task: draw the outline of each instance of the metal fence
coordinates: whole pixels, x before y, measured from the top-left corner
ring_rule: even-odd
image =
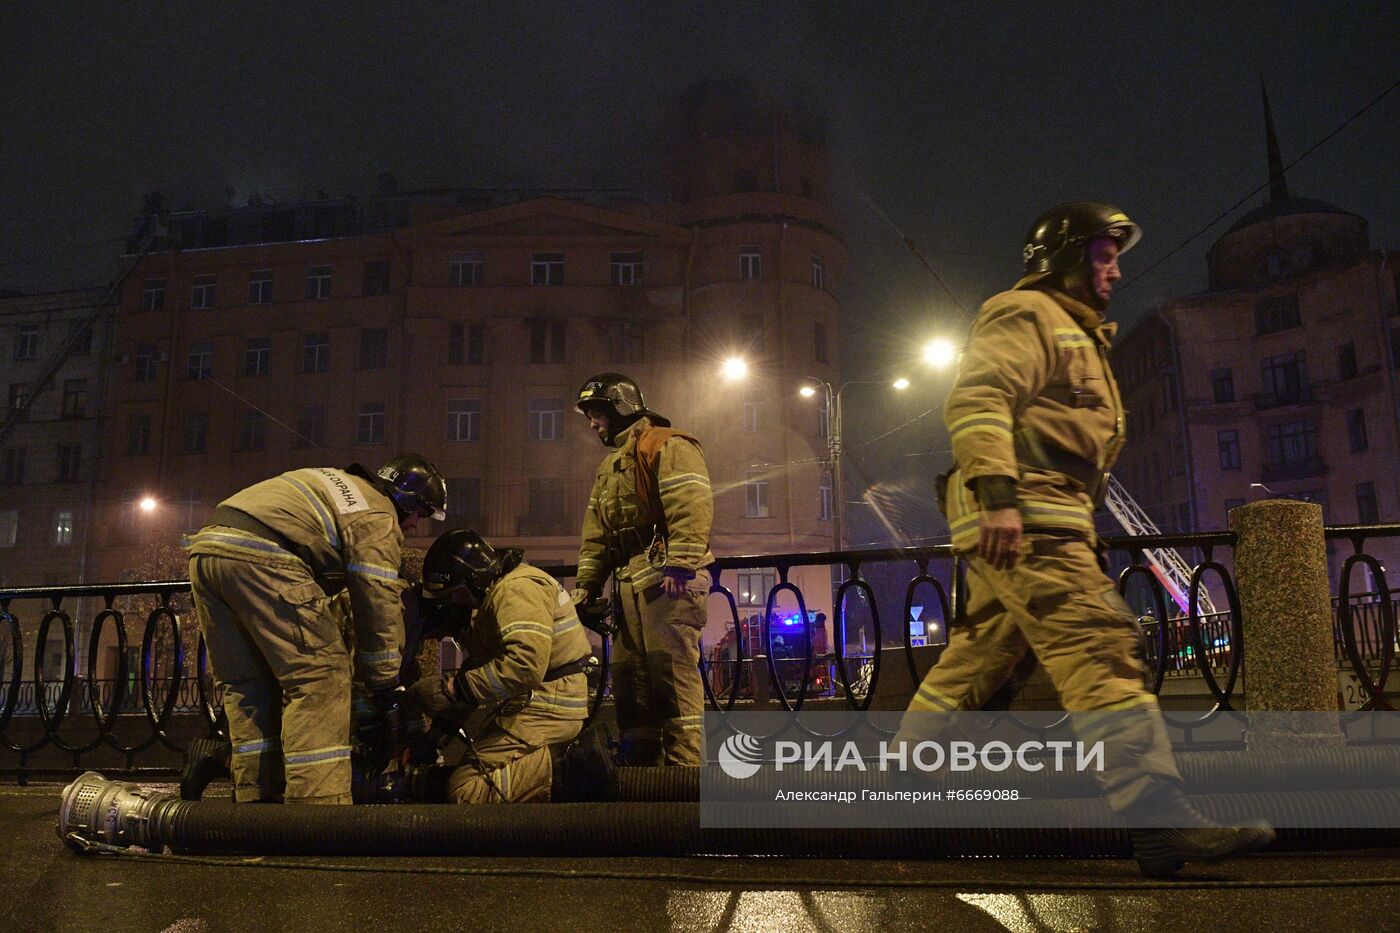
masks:
[[[0,768],[8,769],[7,757],[18,755],[20,771],[31,754],[49,746],[70,754],[76,768],[84,754],[104,746],[133,757],[159,743],[175,751],[183,746],[168,731],[175,717],[199,717],[212,735],[221,733],[221,715],[202,639],[191,645],[182,631],[177,600],[190,589],[187,581],[0,590]],[[712,597],[728,607],[734,638],[732,657],[701,661],[707,703],[711,709],[732,710],[742,697],[765,696],[786,710],[797,710],[816,696],[856,710],[867,710],[878,691],[884,663],[905,664],[909,680],[918,684],[937,652],[916,652],[914,606],[935,610],[929,628],[956,626],[964,591],[961,560],[948,545],[935,546],[723,558],[714,565]],[[1222,533],[1106,538],[1104,543],[1129,561],[1118,580],[1119,591],[1151,606],[1144,616],[1145,653],[1156,693],[1168,678],[1200,675],[1209,692],[1212,712],[1235,710],[1240,698],[1243,637],[1238,599],[1230,573],[1218,556],[1234,549],[1234,534]],[[1356,675],[1368,708],[1393,709],[1384,694],[1396,649],[1396,604],[1379,561],[1365,552],[1366,541],[1400,535],[1400,525],[1329,527],[1326,537],[1353,545],[1334,586],[1334,634],[1338,664]],[[831,648],[818,653],[805,594],[790,579],[794,567],[840,568],[842,580],[834,591]],[[1195,555],[1188,613],[1177,613],[1144,557],[1146,550],[1163,547]],[[749,638],[728,580],[733,571],[771,568],[778,582],[770,589],[757,638]],[[86,671],[79,671],[75,621],[63,606],[93,596],[105,604],[90,621]],[[145,616],[139,652],[129,651],[125,616],[115,601],[130,596],[152,597],[160,604]],[[775,611],[781,601],[797,605],[798,643],[775,652]],[[39,600],[51,607],[38,618],[34,645],[26,647],[20,618],[10,610],[16,600]],[[1197,594],[1210,580],[1214,592],[1223,594],[1227,610],[1202,616]],[[106,677],[98,668],[98,649],[106,632],[116,643],[117,669]],[[881,624],[877,586],[903,607],[899,626]],[[131,720],[144,723],[146,736],[124,739],[113,726]],[[1351,584],[1359,567],[1367,567],[1374,590],[1354,595]],[[56,672],[45,654],[56,634],[62,641],[62,660]],[[74,740],[64,723],[90,719],[82,740]],[[15,741],[16,722],[38,720],[25,741]],[[607,644],[603,644],[604,672],[595,692],[596,704],[605,697]],[[573,567],[547,568],[562,579],[573,576]],[[31,677],[24,679],[26,649],[32,653]]]

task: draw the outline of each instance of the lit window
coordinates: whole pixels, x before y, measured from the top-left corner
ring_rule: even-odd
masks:
[[[53,544],[59,546],[70,545],[72,541],[73,527],[73,511],[65,509],[55,512]]]

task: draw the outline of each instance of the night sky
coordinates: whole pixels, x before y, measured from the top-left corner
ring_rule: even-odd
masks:
[[[461,4],[10,4],[0,30],[0,66],[7,71],[0,119],[0,289],[49,290],[107,281],[145,192],[159,188],[173,208],[222,206],[256,194],[268,200],[370,194],[377,173],[390,170],[406,189],[453,185],[612,185],[662,190],[658,151],[676,92],[702,79],[745,80],[826,117],[836,205],[849,227],[852,261],[841,297],[848,311],[846,367],[881,376],[898,365],[891,348],[911,335],[962,331],[961,313],[1015,280],[1021,239],[1036,213],[1064,199],[1114,200],[1146,228],[1144,241],[1124,262],[1127,290],[1115,301],[1114,316],[1127,321],[1159,299],[1205,287],[1204,252],[1235,218],[1267,197],[1262,192],[1140,281],[1133,277],[1267,179],[1259,78],[1268,86],[1285,162],[1291,161],[1400,79],[1400,19],[1386,2],[1144,4],[880,3],[498,3]],[[1369,218],[1372,246],[1400,247],[1400,92],[1396,90],[1288,173],[1293,194],[1327,201]],[[937,434],[925,419],[853,454],[855,468],[895,478],[924,453]],[[868,439],[937,403],[918,394],[861,422]],[[953,290],[950,298],[914,260],[894,230],[909,234]]]

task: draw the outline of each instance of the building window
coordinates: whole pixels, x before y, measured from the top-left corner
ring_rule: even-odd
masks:
[[[240,427],[236,445],[236,449],[240,451],[253,451],[266,449],[266,433],[267,417],[263,412],[253,409],[246,409],[241,414]]]
[[[302,373],[324,373],[329,371],[329,361],[330,343],[328,334],[304,334],[302,369]]]
[[[1337,354],[1338,366],[1338,380],[1347,380],[1355,377],[1358,373],[1358,369],[1355,344],[1350,341],[1339,346]]]
[[[1271,463],[1279,465],[1289,464],[1297,465],[1317,457],[1316,427],[1313,421],[1302,421],[1269,426],[1266,433]]]
[[[449,478],[447,485],[449,492],[447,510],[446,523],[454,528],[470,527],[480,522],[481,517],[481,480],[477,477]]]
[[[537,320],[528,321],[530,363],[565,363],[566,322],[561,321]]]
[[[203,499],[198,489],[186,489],[179,501],[181,524],[182,531],[193,532],[198,530],[204,523]]]
[[[209,309],[215,307],[217,299],[217,281],[215,275],[198,275],[193,278],[191,297],[191,309]]]
[[[8,401],[7,406],[8,410],[18,412],[24,409],[29,398],[28,383],[11,383],[9,387]]]
[[[562,418],[564,410],[563,402],[556,399],[534,399],[529,402],[529,438],[533,441],[555,441],[561,438]]]
[[[364,370],[381,369],[387,367],[388,354],[388,333],[387,328],[368,328],[360,330],[359,341],[359,359],[358,368]]]
[[[764,315],[760,312],[742,312],[739,316],[742,332],[750,350],[755,353],[763,353],[766,349],[766,339],[764,323]]]
[[[1265,335],[1301,326],[1300,314],[1298,298],[1296,293],[1282,296],[1260,299],[1256,306],[1256,327],[1258,335]]]
[[[777,583],[776,571],[769,570],[738,570],[735,577],[737,591],[735,595],[737,605],[742,608],[762,610],[766,608],[769,593]]]
[[[633,286],[642,284],[643,278],[643,254],[639,252],[613,252],[610,258],[610,281],[613,286]]]
[[[381,402],[361,403],[357,418],[357,444],[380,444],[384,443],[385,421],[385,405]]]
[[[1236,470],[1241,468],[1241,454],[1238,430],[1233,430],[1217,431],[1218,446],[1220,466],[1221,470]]]
[[[268,337],[247,338],[244,359],[243,376],[264,376],[269,374],[271,341]]]
[[[208,416],[206,412],[188,412],[185,417],[183,429],[183,452],[190,453],[205,453],[207,444]]]
[[[825,364],[829,362],[829,353],[826,328],[821,322],[814,324],[814,355],[817,362]]]
[[[7,485],[21,485],[24,481],[26,458],[26,447],[9,447],[4,449],[3,455],[0,459],[0,484]]]
[[[531,262],[531,284],[537,286],[559,286],[564,284],[564,253],[532,253]]]
[[[481,285],[483,281],[484,262],[481,252],[468,252],[453,257],[450,262],[450,274],[452,285],[460,287]]]
[[[481,400],[476,398],[467,399],[449,399],[447,409],[447,437],[448,441],[471,442],[480,440],[481,417]]]
[[[745,518],[769,517],[768,481],[750,474],[745,483]]]
[[[307,268],[305,283],[305,299],[310,300],[325,300],[331,297],[332,276],[333,266],[311,266]]]
[[[811,256],[811,281],[812,287],[818,290],[824,290],[824,264],[822,259],[818,256]]]
[[[1261,408],[1287,404],[1294,404],[1311,400],[1307,379],[1304,352],[1298,351],[1267,358],[1261,362]]]
[[[1229,403],[1235,400],[1232,370],[1228,368],[1219,368],[1211,371],[1211,380],[1213,400],[1216,403]]]
[[[80,419],[86,417],[86,403],[88,388],[87,379],[69,379],[64,381],[61,412],[61,417],[65,419]]]
[[[59,444],[58,449],[58,482],[78,482],[81,478],[82,456],[82,446],[78,444]]]
[[[1167,474],[1172,477],[1184,475],[1185,471],[1185,464],[1184,439],[1179,436],[1171,436],[1168,442]],[[1238,446],[1236,446],[1236,456],[1238,459]]]
[[[268,304],[272,302],[272,289],[273,279],[271,270],[261,270],[250,273],[247,294],[247,303],[251,305],[258,304]]]
[[[134,382],[153,382],[156,378],[156,370],[158,362],[157,351],[154,344],[140,344],[137,349],[135,363]]]
[[[1288,268],[1287,253],[1280,251],[1275,251],[1270,253],[1265,257],[1266,261],[1266,272],[1269,277],[1278,277],[1285,274]]]
[[[363,263],[363,295],[372,296],[388,294],[390,290],[390,283],[391,265],[389,261],[371,261]]]
[[[819,520],[831,522],[833,513],[833,500],[831,480],[830,475],[824,471],[818,488],[819,500]]]
[[[477,323],[466,325],[456,323],[449,325],[448,346],[448,365],[482,365],[484,361],[484,324]]]
[[[1355,485],[1355,493],[1357,509],[1357,519],[1359,524],[1374,524],[1379,522],[1379,516],[1377,496],[1374,482],[1368,481]]]
[[[71,545],[73,530],[73,512],[67,508],[55,511],[53,543],[56,546],[62,546]]]
[[[162,311],[164,307],[166,290],[166,279],[147,279],[144,284],[142,294],[142,311]]]
[[[300,448],[316,448],[323,447],[325,442],[325,407],[322,403],[303,407],[299,415],[297,430],[298,435],[296,446]]]
[[[756,400],[745,400],[743,403],[743,428],[745,432],[753,433],[759,430],[761,402]]]
[[[145,454],[149,452],[150,442],[151,418],[147,413],[132,414],[128,421],[128,436],[127,453],[131,455]]]
[[[0,510],[0,547],[14,547],[17,541],[18,515],[17,510]]]
[[[612,362],[630,364],[639,364],[644,362],[644,350],[645,330],[637,321],[615,320],[608,324],[608,359]]]
[[[37,358],[39,343],[39,324],[19,324],[17,328],[13,356],[16,361]]]
[[[747,280],[757,280],[761,278],[761,255],[757,246],[741,246],[739,255],[740,263],[740,278]]]
[[[192,380],[205,380],[210,378],[212,374],[212,347],[209,343],[190,344],[187,360],[187,377]]]
[[[77,326],[76,334],[72,339],[72,346],[70,352],[75,355],[86,355],[91,353],[93,328],[92,321],[86,321]]]
[[[568,532],[569,519],[565,509],[563,480],[533,478],[529,480],[527,514],[522,517],[520,534],[563,534]]]
[[[1364,408],[1355,408],[1347,410],[1346,417],[1350,452],[1360,452],[1368,449],[1368,436]]]

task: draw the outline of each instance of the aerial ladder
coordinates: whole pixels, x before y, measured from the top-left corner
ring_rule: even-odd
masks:
[[[1144,548],[1143,553],[1153,574],[1180,609],[1184,617],[1189,611],[1191,568],[1175,548]],[[1157,526],[1113,475],[1109,473],[1105,505],[1127,533],[1132,536],[1161,534]],[[1217,611],[1206,589],[1202,586],[1198,598],[1200,616],[1214,615]]]

